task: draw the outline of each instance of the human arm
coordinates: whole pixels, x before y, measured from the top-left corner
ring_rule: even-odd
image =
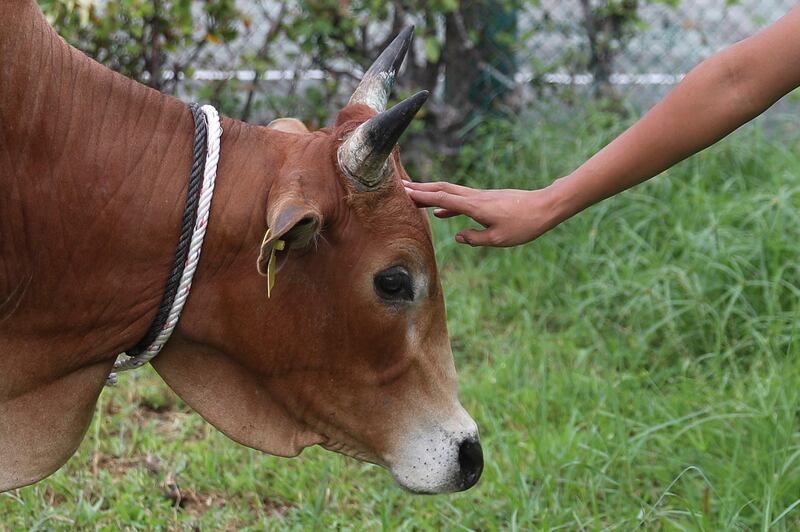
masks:
[[[483,230],[470,229],[457,233],[456,240],[473,245],[512,246],[530,241],[587,207],[651,178],[691,155],[713,144],[762,113],[784,95],[800,85],[800,7],[796,7],[780,20],[761,32],[714,55],[692,70],[681,83],[640,120],[572,173],[539,190],[478,190],[446,183],[406,183],[407,193],[418,205],[440,207],[434,213],[441,218],[464,213],[484,226]]]

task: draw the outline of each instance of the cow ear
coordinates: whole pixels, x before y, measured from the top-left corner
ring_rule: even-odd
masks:
[[[279,118],[274,120],[267,125],[267,128],[288,133],[300,134],[309,133],[308,128],[299,120],[295,118]]]
[[[258,272],[263,276],[268,276],[268,264],[274,252],[278,255],[277,270],[281,267],[288,254],[289,250],[303,250],[309,247],[319,233],[322,222],[322,216],[316,206],[302,198],[293,194],[289,194],[278,198],[272,203],[268,204],[267,215],[268,229],[262,242],[257,263]]]

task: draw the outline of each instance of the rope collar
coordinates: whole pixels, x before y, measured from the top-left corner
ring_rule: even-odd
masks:
[[[172,269],[157,313],[147,333],[134,347],[118,357],[105,384],[112,385],[117,383],[117,373],[140,367],[154,358],[168,341],[179,319],[184,305],[191,289],[192,280],[198,264],[207,227],[219,158],[222,129],[218,113],[213,106],[192,104],[191,109],[195,126],[193,160],[180,236]]]

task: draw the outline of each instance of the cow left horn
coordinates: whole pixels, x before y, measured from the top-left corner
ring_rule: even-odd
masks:
[[[371,190],[377,188],[388,174],[387,160],[399,138],[408,126],[429,95],[429,91],[422,91],[371,118],[356,128],[338,149],[337,156],[340,167],[347,177],[355,181],[361,189]]]
[[[389,96],[394,85],[396,75],[406,55],[413,36],[414,26],[412,25],[404,29],[386,48],[363,76],[360,83],[349,100],[349,104],[360,103],[368,106],[377,112],[383,112],[386,108]]]

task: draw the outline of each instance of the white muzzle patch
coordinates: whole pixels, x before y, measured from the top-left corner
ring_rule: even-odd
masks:
[[[400,439],[389,463],[389,469],[399,484],[407,490],[418,493],[444,493],[465,490],[472,486],[479,479],[483,466],[477,425],[459,404],[453,416],[444,423],[413,429]]]

